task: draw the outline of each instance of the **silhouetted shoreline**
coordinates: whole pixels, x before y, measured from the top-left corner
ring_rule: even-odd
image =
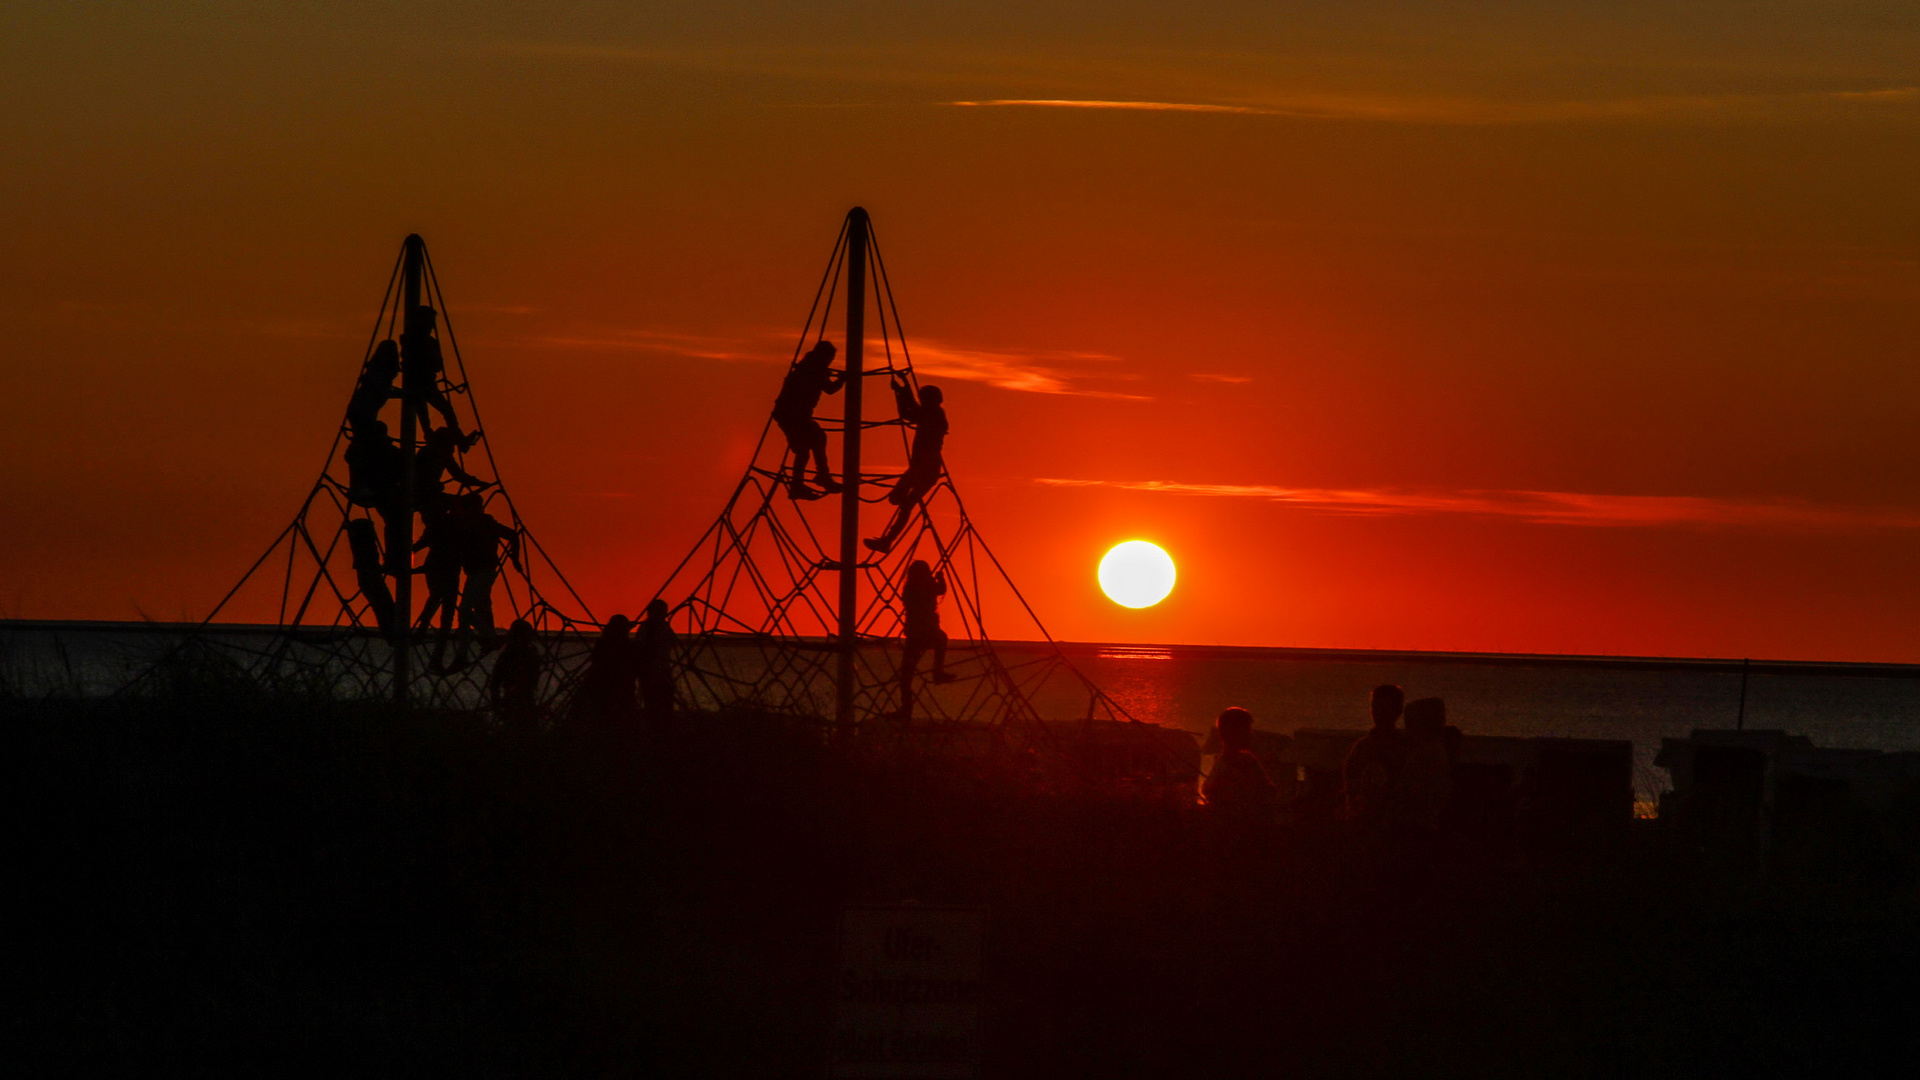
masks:
[[[1603,670],[1680,671],[1699,673],[1907,679],[1920,679],[1920,664],[1848,661],[1571,654],[1551,654],[1259,646],[1244,646],[1060,641],[1053,643],[1071,658],[1096,657],[1140,659],[1218,659],[1277,662],[1317,661],[1374,663],[1393,662]],[[208,623],[153,621],[0,619],[0,632],[186,634],[205,630],[222,634],[280,634],[284,629],[273,624],[228,622]],[[1039,647],[1046,643],[1012,639],[996,639],[995,644],[1012,648]],[[312,633],[326,633],[329,628],[313,627]],[[355,632],[371,635],[377,631],[362,629]]]
[[[832,1007],[834,925],[845,904],[975,905],[989,911],[987,1075],[1008,1077],[1242,1075],[1778,1075],[1857,1071],[1911,1046],[1909,974],[1920,957],[1912,867],[1754,869],[1680,851],[1644,822],[1604,849],[1499,855],[1464,847],[1404,851],[1361,843],[1337,821],[1308,821],[1239,842],[1212,829],[1203,809],[1138,788],[1038,783],[1023,772],[834,753],[806,728],[754,715],[696,717],[655,733],[518,735],[477,726],[469,714],[274,699],[215,691],[144,700],[5,702],[5,754],[19,811],[9,819],[30,911],[14,932],[24,975],[9,986],[26,1072],[110,1073],[161,1068],[540,1075],[817,1076]]]

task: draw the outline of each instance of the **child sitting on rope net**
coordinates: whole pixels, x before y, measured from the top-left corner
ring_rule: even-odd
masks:
[[[900,417],[914,429],[907,470],[896,480],[887,500],[898,509],[881,536],[863,541],[869,549],[882,553],[889,552],[910,520],[913,511],[938,483],[944,471],[942,454],[948,423],[942,404],[944,394],[936,385],[921,386],[917,402],[908,383],[895,375],[892,382]]]

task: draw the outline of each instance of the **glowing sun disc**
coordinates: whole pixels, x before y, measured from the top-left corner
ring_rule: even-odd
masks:
[[[1098,570],[1098,579],[1103,592],[1117,604],[1135,609],[1153,606],[1166,598],[1175,586],[1176,574],[1174,562],[1165,550],[1150,542],[1135,540],[1115,545],[1101,560]]]

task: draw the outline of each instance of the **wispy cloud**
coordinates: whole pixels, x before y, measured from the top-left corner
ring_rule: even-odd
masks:
[[[1920,87],[1774,94],[1742,93],[1655,95],[1620,98],[1545,100],[1503,100],[1469,97],[1442,97],[1398,94],[1366,95],[1307,92],[1253,93],[1238,103],[1138,100],[1038,98],[952,101],[949,106],[1143,111],[1185,113],[1218,113],[1316,120],[1459,125],[1497,125],[1597,121],[1674,120],[1728,116],[1761,116],[1803,113],[1810,109],[1838,106],[1895,106],[1920,104]]]
[[[1001,389],[1037,393],[1144,400],[1146,395],[1122,392],[1102,385],[1139,378],[1134,373],[1115,369],[1121,358],[1101,353],[1056,350],[988,349],[923,339],[910,344],[913,367],[922,380],[936,378],[978,382]],[[651,353],[727,362],[787,363],[792,356],[793,338],[787,331],[767,331],[751,336],[722,336],[648,330],[609,330],[539,337],[531,342],[538,346]],[[869,357],[881,346],[876,342],[869,342]]]
[[[1262,114],[1273,115],[1279,110],[1251,106],[1128,100],[1039,99],[998,99],[979,101],[954,101],[949,104],[962,107],[1036,107],[1212,113]]]
[[[1350,67],[1275,70],[1262,54],[1141,48],[1063,58],[1056,53],[1011,54],[951,46],[880,47],[807,44],[705,46],[546,42],[491,42],[464,45],[487,55],[557,62],[624,63],[877,90],[878,96],[866,101],[768,101],[786,107],[894,106],[987,109],[1049,109],[1283,117],[1292,119],[1446,125],[1490,125],[1783,118],[1836,109],[1889,109],[1920,105],[1920,85],[1873,85],[1853,68],[1817,73],[1795,64],[1791,76],[1826,83],[1791,91],[1759,90],[1754,85],[1779,82],[1775,71],[1725,73],[1720,88],[1614,96],[1576,94],[1565,97],[1488,95],[1436,76],[1424,90],[1404,85],[1389,89],[1366,56],[1352,57]],[[1370,79],[1383,84],[1379,90],[1362,89]]]
[[[1036,483],[1061,487],[1098,487],[1182,495],[1252,499],[1290,505],[1313,511],[1366,515],[1457,514],[1512,518],[1532,523],[1597,527],[1694,527],[1729,526],[1843,530],[1920,528],[1920,510],[1822,505],[1793,499],[1748,499],[1689,496],[1624,495],[1517,490],[1406,491],[1387,489],[1332,489],[1147,481],[1041,478]]]
[[[1857,91],[1843,91],[1831,92],[1828,96],[1836,100],[1893,105],[1920,102],[1920,87],[1904,87]]]
[[[1246,384],[1255,381],[1249,376],[1214,373],[1190,373],[1187,377],[1192,380],[1228,384]]]
[[[1090,383],[1133,378],[1131,373],[1091,370],[1117,363],[1119,358],[1107,354],[1044,350],[992,350],[961,347],[935,341],[923,341],[911,347],[915,371],[922,377],[951,378],[984,383],[1002,389],[1041,393],[1142,400],[1148,400],[1147,396],[1104,389]]]

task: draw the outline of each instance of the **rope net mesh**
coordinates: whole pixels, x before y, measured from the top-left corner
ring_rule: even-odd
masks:
[[[187,670],[246,683],[264,690],[346,699],[395,699],[398,652],[392,627],[383,628],[373,599],[363,590],[349,536],[357,521],[369,523],[389,593],[399,592],[393,571],[402,566],[415,575],[412,552],[392,553],[384,514],[355,500],[347,457],[351,422],[343,418],[319,476],[292,520],[197,628],[126,688],[133,693],[152,689]],[[441,285],[424,243],[419,243],[420,302],[437,312],[437,339],[445,367],[431,382],[458,425],[473,441],[452,448],[455,469],[492,483],[478,490],[484,511],[512,530],[521,553],[517,564],[503,551],[495,562],[491,596],[496,628],[524,618],[537,632],[545,664],[537,701],[549,716],[567,700],[580,674],[595,624],[590,611],[525,523],[504,483],[470,382]],[[472,710],[484,707],[495,648],[468,622],[465,605],[450,632],[412,630],[406,700],[417,707]],[[402,317],[404,244],[381,302],[360,368],[363,378],[382,342],[393,341]],[[439,413],[397,391],[379,410],[384,423],[411,406],[424,419]],[[392,620],[411,627],[430,597],[416,576],[409,612]],[[277,611],[272,623],[220,622],[223,613]],[[407,507],[407,543],[421,537],[419,507]]]
[[[830,724],[839,710],[840,497],[798,501],[788,494],[799,462],[770,418],[744,475],[719,515],[656,595],[672,605],[672,623],[681,643],[678,668],[680,702],[697,710],[745,709]],[[906,630],[903,593],[910,564],[923,558],[947,585],[940,609],[951,682],[935,684],[921,659],[906,714],[917,732],[980,733],[1035,749],[1049,741],[1046,721],[1132,719],[1074,667],[1051,637],[975,527],[951,476],[943,472],[890,549],[881,554],[860,546],[851,697],[856,728],[866,732],[890,730],[903,706],[901,671]],[[918,393],[919,385],[877,240],[868,237],[866,277],[874,286],[868,303],[879,332],[878,351],[869,333],[863,352],[879,363],[862,366],[867,385],[861,432],[894,429],[903,461],[910,447],[912,426],[896,414],[890,394],[878,393],[897,377]],[[793,352],[796,361],[826,330],[851,245],[844,225]],[[895,508],[887,502],[901,472],[863,464],[859,481],[863,510],[863,526],[876,534]],[[890,458],[891,438],[865,436],[864,458]],[[830,437],[846,435],[846,416],[815,415]],[[830,479],[844,486],[849,478],[839,470]]]

